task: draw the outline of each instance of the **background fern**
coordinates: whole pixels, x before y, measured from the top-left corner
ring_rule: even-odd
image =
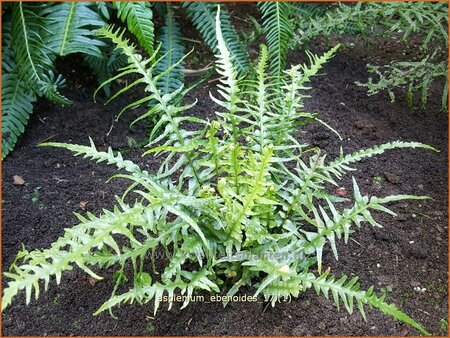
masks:
[[[290,41],[293,35],[293,29],[290,18],[291,12],[291,4],[284,2],[259,2],[257,7],[261,10],[263,24],[262,25],[268,47],[270,63],[270,69],[274,75],[280,76],[285,69],[287,54]]]
[[[14,58],[14,53],[11,47],[11,27],[10,23],[5,23],[2,28],[3,39],[2,42],[2,116],[2,158],[4,158],[9,152],[13,150],[18,138],[23,132],[33,108],[32,104],[36,101],[36,97],[32,90],[26,87],[25,83],[19,76],[17,67]]]
[[[91,8],[93,4],[82,2],[68,2],[66,3],[48,3],[40,14],[40,16],[45,17],[46,25],[45,29],[42,34],[42,39],[47,47],[52,50],[55,55],[63,56],[74,53],[82,53],[94,56],[101,57],[101,53],[99,47],[104,46],[103,42],[94,37],[95,30],[103,26],[105,23],[98,13]]]
[[[51,101],[61,104],[68,104],[72,102],[59,93],[59,88],[64,85],[64,80],[59,76],[55,76],[53,64],[54,56],[52,51],[43,41],[42,36],[47,22],[40,14],[45,8],[45,4],[13,3],[8,9],[10,14],[4,14],[10,21],[5,23],[2,38],[3,51],[2,74],[4,79],[2,86],[2,156],[3,159],[13,148],[19,136],[23,133],[25,126],[32,111],[32,103],[36,101],[36,96],[44,96]]]
[[[149,2],[122,2],[113,2],[113,6],[117,11],[117,15],[122,21],[127,23],[128,30],[137,38],[140,45],[147,53],[151,54],[153,53],[154,37],[153,12]]]
[[[171,93],[183,86],[184,80],[184,49],[185,49],[182,43],[182,36],[179,24],[175,19],[171,3],[167,3],[161,14],[164,16],[164,25],[158,38],[158,41],[161,41],[161,46],[159,52],[158,58],[162,58],[160,62],[155,66],[155,74],[161,74],[165,72],[165,70],[170,69],[170,71],[163,75],[158,82],[158,86],[163,94]],[[176,64],[173,68],[172,66]]]

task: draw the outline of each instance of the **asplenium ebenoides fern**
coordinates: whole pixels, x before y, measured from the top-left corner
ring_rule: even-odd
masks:
[[[182,5],[185,9],[193,24],[201,34],[205,42],[214,53],[217,53],[218,49],[217,41],[215,36],[216,32],[215,30],[216,24],[215,18],[217,9],[219,5],[218,3],[210,2],[183,2]],[[222,8],[221,11],[221,26],[222,32],[226,46],[232,56],[232,62],[236,69],[239,75],[244,74],[248,69],[250,65],[247,51],[241,41],[234,28],[227,10]]]
[[[218,49],[217,69],[223,77],[214,101],[220,105],[221,112],[217,112],[218,121],[211,122],[183,114],[194,105],[182,106],[177,96],[170,94],[161,96],[156,87],[158,78],[153,76],[154,54],[148,60],[140,56],[123,36],[110,28],[101,30],[105,37],[111,38],[128,58],[129,66],[120,74],[134,73],[141,77],[149,97],[157,102],[155,111],[162,115],[164,130],[148,152],[166,157],[157,174],[150,174],[111,150],[99,152],[93,144],[86,146],[50,142],[47,146],[64,148],[84,157],[114,165],[125,172],[114,176],[130,179],[132,183],[123,196],[117,198],[117,207],[98,216],[79,216],[80,224],[68,229],[49,249],[29,251],[22,250],[6,276],[10,280],[4,291],[2,309],[8,307],[18,292],[25,290],[27,301],[39,290],[39,280],[47,283],[53,275],[59,283],[62,272],[77,265],[93,277],[98,278],[96,267],[115,267],[118,275],[112,297],[103,304],[96,313],[110,309],[122,303],[154,301],[155,313],[161,303],[161,296],[186,295],[183,307],[188,305],[190,296],[199,289],[214,292],[224,291],[231,297],[244,285],[254,287],[256,295],[262,295],[274,305],[283,297],[298,297],[300,293],[312,287],[327,298],[331,291],[335,305],[343,305],[351,314],[356,306],[364,316],[364,305],[368,305],[409,324],[423,333],[428,334],[418,323],[385,300],[386,296],[377,296],[372,288],[362,292],[356,277],[348,281],[345,276],[338,279],[321,270],[322,252],[325,245],[330,245],[337,258],[336,241],[343,238],[345,242],[354,231],[365,223],[380,227],[371,212],[393,213],[385,204],[403,199],[422,199],[426,197],[402,195],[379,198],[363,196],[354,180],[353,206],[345,208],[329,197],[324,188],[325,183],[334,183],[350,169],[351,164],[389,149],[411,147],[432,148],[424,144],[412,142],[394,142],[340,157],[328,163],[320,153],[310,155],[299,147],[287,152],[270,143],[259,147],[249,145],[242,130],[261,131],[261,124],[251,123],[268,116],[267,112],[250,112],[247,89],[236,77],[237,71],[231,63],[231,53],[227,50],[220,28],[220,13],[216,16]],[[165,266],[157,269],[149,264],[154,251],[161,247],[172,251]],[[200,128],[194,131],[183,129],[182,119],[200,123]],[[264,49],[258,72],[264,73],[266,58]],[[131,204],[126,202],[132,192],[137,201]],[[310,269],[317,261],[318,274]],[[153,273],[160,273],[161,279],[153,280]],[[269,134],[277,140],[279,134],[274,131]],[[225,127],[224,123],[234,123],[235,128]],[[264,100],[270,102],[270,90]],[[120,286],[126,278],[131,282]],[[290,85],[281,90],[288,93]],[[285,166],[287,160],[295,165]],[[170,161],[178,163],[171,167]]]
[[[406,89],[406,97],[408,105],[412,107],[414,104],[414,93],[420,92],[420,99],[423,110],[426,108],[431,83],[442,78],[445,82],[441,96],[441,107],[444,112],[447,108],[448,94],[448,67],[446,61],[438,62],[434,59],[434,55],[429,55],[419,61],[397,61],[383,66],[367,65],[367,69],[369,73],[374,74],[376,78],[369,77],[368,82],[364,83],[356,82],[356,84],[367,88],[368,95],[374,95],[382,91],[387,91],[390,98],[391,102],[395,102],[396,97],[393,90],[396,88]]]
[[[270,69],[274,75],[280,76],[285,69],[288,49],[293,33],[293,27],[290,19],[291,7],[290,3],[280,2],[259,2],[258,7],[262,15],[263,24],[262,24],[265,35],[265,37],[268,47],[270,63]]]
[[[158,63],[155,68],[155,74],[159,74],[163,73],[170,68],[170,71],[164,74],[158,81],[158,87],[161,90],[162,94],[171,93],[182,87],[184,82],[184,73],[183,73],[185,49],[182,42],[182,36],[180,27],[174,16],[174,12],[170,3],[166,3],[163,8],[164,24],[158,37],[158,41],[162,44],[159,50],[159,56],[163,58]],[[176,64],[176,67],[171,66]]]
[[[390,4],[376,3],[366,5],[359,13],[368,26],[380,22],[385,26],[385,34],[388,35],[400,31],[402,35],[402,40],[406,42],[414,32],[422,37],[420,49],[425,55],[416,60],[394,61],[383,67],[368,65],[368,71],[377,75],[377,80],[370,78],[368,82],[363,84],[357,84],[366,87],[370,96],[382,90],[387,90],[392,102],[396,99],[392,89],[397,88],[406,89],[406,97],[409,105],[413,106],[413,94],[419,91],[422,108],[426,106],[429,88],[432,83],[440,79],[445,79],[441,97],[441,109],[446,112],[448,97],[448,61],[438,56],[448,49],[448,3],[428,3],[424,2],[410,3],[399,2]]]

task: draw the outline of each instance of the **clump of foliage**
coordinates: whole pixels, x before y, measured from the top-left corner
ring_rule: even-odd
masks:
[[[337,46],[322,56],[311,55],[311,65],[295,65],[284,72],[284,78],[267,75],[268,50],[262,45],[256,80],[239,80],[221,31],[219,11],[216,18],[217,46],[217,71],[222,77],[216,94],[210,97],[220,108],[213,122],[184,114],[196,104],[182,104],[182,88],[172,93],[161,94],[157,85],[163,74],[155,76],[153,71],[158,63],[158,49],[147,59],[136,53],[135,47],[124,36],[124,32],[110,27],[100,30],[104,37],[112,39],[129,61],[122,74],[137,74],[148,95],[143,99],[155,101],[150,111],[162,115],[159,125],[165,131],[151,140],[149,153],[165,157],[157,173],[151,174],[110,149],[106,152],[98,151],[92,141],[90,146],[56,143],[46,145],[68,149],[76,154],[113,165],[126,172],[115,176],[131,180],[131,184],[112,211],[106,210],[100,215],[77,215],[81,223],[69,229],[48,249],[28,251],[23,249],[5,276],[10,279],[3,293],[2,308],[6,308],[21,290],[25,290],[26,302],[30,301],[33,291],[38,297],[42,280],[46,290],[53,275],[60,284],[62,273],[76,265],[94,278],[101,279],[95,268],[116,267],[116,284],[112,296],[97,310],[97,314],[123,303],[154,301],[154,312],[158,310],[162,294],[172,296],[178,292],[186,296],[183,307],[188,305],[190,297],[199,289],[214,293],[224,291],[232,297],[245,285],[255,288],[255,295],[261,295],[274,305],[284,297],[297,297],[310,287],[327,298],[331,294],[336,305],[342,305],[351,313],[357,308],[365,318],[364,306],[368,305],[409,324],[423,333],[427,333],[418,323],[370,289],[362,291],[357,278],[333,277],[328,270],[322,271],[322,254],[324,247],[329,245],[337,259],[336,241],[348,241],[350,235],[365,222],[375,227],[381,226],[373,217],[371,210],[396,215],[386,207],[387,203],[408,199],[425,199],[421,196],[399,195],[379,198],[363,196],[353,178],[353,206],[345,208],[339,205],[343,201],[325,190],[325,183],[335,184],[356,162],[394,148],[434,148],[420,143],[396,141],[326,161],[325,155],[313,151],[297,141],[298,127],[316,119],[316,115],[304,112],[303,101],[308,82],[335,53]],[[152,262],[155,251],[162,248],[172,251],[165,266],[159,271]],[[132,281],[130,290],[117,294],[126,280]],[[184,122],[197,123],[198,129],[183,129]],[[137,200],[130,202],[131,192]],[[127,266],[132,266],[131,276]]]
[[[448,49],[448,5],[444,2],[404,2],[382,3],[373,2],[365,3],[360,2],[355,5],[341,3],[333,8],[329,6],[301,6],[303,11],[298,13],[310,13],[309,16],[302,15],[308,20],[297,20],[299,26],[296,30],[296,39],[298,43],[303,44],[321,34],[325,36],[347,34],[360,34],[364,36],[373,35],[389,37],[399,33],[403,42],[408,42],[413,35],[421,37],[420,52],[422,56],[416,60],[393,61],[389,64],[383,66],[367,65],[369,72],[376,75],[377,79],[369,78],[368,83],[357,83],[369,89],[367,94],[371,95],[387,90],[392,102],[395,100],[394,89],[398,88],[407,89],[407,103],[413,106],[413,93],[420,92],[422,108],[426,105],[429,87],[435,80],[446,79],[442,92],[442,110],[446,110],[448,93],[448,69],[447,60],[442,60],[442,55]]]
[[[96,33],[97,29],[106,26],[112,16],[116,16],[134,36],[140,45],[150,56],[153,52],[156,44],[161,44],[158,56],[160,61],[154,69],[155,75],[164,73],[157,84],[163,94],[175,92],[184,82],[184,66],[185,48],[183,38],[173,6],[169,3],[125,2],[101,3],[103,2],[61,3],[44,2],[39,4],[31,3],[13,3],[5,5],[2,17],[4,25],[2,40],[2,70],[4,77],[2,89],[2,150],[3,159],[13,148],[19,136],[23,133],[37,97],[45,97],[51,101],[60,104],[72,103],[58,92],[66,84],[61,75],[56,76],[54,64],[56,58],[75,53],[81,53],[101,84],[114,76],[118,70],[126,64],[126,58],[111,44],[110,40],[99,37]],[[286,3],[259,3],[263,18],[263,26],[269,48],[271,69],[277,75],[281,75],[285,63],[288,43],[292,35],[292,28],[288,17],[291,13]],[[215,14],[219,3],[205,2],[182,2],[182,8],[202,36],[206,45],[214,52],[219,52],[215,36]],[[232,62],[239,74],[243,75],[250,70],[250,62],[246,48],[238,36],[227,10],[221,10],[221,27],[226,45],[232,56]],[[159,31],[153,25],[154,9],[163,19],[163,24]],[[110,95],[110,82],[102,87],[106,95]]]

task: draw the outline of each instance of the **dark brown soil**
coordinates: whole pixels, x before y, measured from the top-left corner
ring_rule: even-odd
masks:
[[[376,229],[366,225],[354,234],[348,245],[338,245],[340,256],[337,262],[328,250],[324,257],[324,265],[337,275],[360,276],[363,288],[371,286],[392,290],[388,298],[435,335],[447,335],[447,330],[441,327],[448,314],[447,264],[448,260],[447,191],[448,155],[447,114],[440,112],[440,92],[438,87],[432,89],[426,110],[415,110],[408,107],[400,91],[396,103],[390,104],[386,93],[368,97],[364,89],[356,86],[355,81],[363,82],[369,77],[364,66],[369,60],[384,63],[402,53],[402,45],[386,45],[380,40],[371,46],[360,44],[351,49],[343,49],[324,68],[323,75],[313,81],[307,105],[308,112],[319,112],[321,118],[341,133],[343,141],[317,123],[307,126],[302,140],[323,149],[332,158],[338,154],[341,146],[346,153],[386,142],[397,140],[424,142],[440,149],[440,153],[418,150],[393,151],[360,163],[354,173],[364,194],[382,196],[393,194],[414,194],[432,196],[433,200],[404,202],[391,205],[398,217],[394,218],[377,215],[384,228]],[[156,169],[156,162],[148,157],[141,158],[142,149],[129,146],[146,138],[145,124],[128,127],[133,118],[142,113],[140,109],[127,113],[117,122],[113,122],[115,116],[125,104],[141,96],[137,90],[108,105],[91,101],[95,82],[78,63],[76,58],[69,58],[61,68],[68,78],[69,86],[64,93],[75,102],[71,107],[59,107],[42,101],[37,104],[29,126],[13,152],[3,163],[3,178],[2,269],[6,270],[23,244],[29,249],[45,248],[63,233],[63,229],[77,223],[73,212],[98,214],[102,208],[112,208],[115,194],[122,194],[128,183],[118,180],[106,184],[107,179],[116,172],[113,168],[75,157],[65,150],[35,147],[42,140],[87,144],[90,136],[101,150],[109,146],[122,150],[124,157],[135,161],[150,171]],[[364,322],[358,312],[350,315],[344,310],[338,311],[331,301],[318,297],[311,290],[289,303],[281,303],[266,309],[263,303],[236,302],[223,309],[220,303],[192,303],[183,311],[177,306],[169,312],[162,308],[154,318],[152,305],[127,305],[115,310],[117,320],[105,313],[93,318],[92,313],[108,298],[112,290],[112,276],[110,272],[103,273],[105,280],[95,283],[77,268],[63,275],[61,286],[52,284],[48,292],[26,307],[23,294],[3,314],[2,335],[138,335],[414,335],[418,332],[374,310],[367,310],[368,321]],[[214,84],[203,84],[189,96],[200,99],[192,114],[212,117],[211,103],[207,94]],[[305,62],[305,53],[299,51],[290,53],[290,63]],[[20,175],[27,183],[21,187],[13,185],[13,175]],[[326,51],[324,44],[318,43],[309,47],[315,52]],[[351,191],[351,175],[347,175],[341,186]],[[88,201],[84,211],[79,204]],[[422,292],[414,291],[417,287],[427,289]]]

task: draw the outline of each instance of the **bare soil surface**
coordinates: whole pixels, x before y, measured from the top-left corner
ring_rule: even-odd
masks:
[[[324,256],[324,265],[337,275],[360,276],[363,288],[374,286],[389,292],[388,300],[414,318],[435,335],[447,335],[447,330],[441,326],[448,316],[447,264],[448,260],[448,154],[448,115],[440,111],[440,86],[432,87],[426,110],[409,108],[404,97],[405,93],[399,91],[396,103],[390,103],[386,93],[368,97],[364,89],[355,85],[355,81],[365,82],[368,76],[365,66],[368,62],[386,63],[403,53],[404,45],[375,40],[370,46],[358,41],[354,48],[343,48],[324,68],[323,75],[314,79],[306,107],[308,111],[320,113],[320,118],[337,130],[344,137],[342,141],[318,123],[309,124],[300,137],[302,141],[321,148],[331,159],[338,155],[341,146],[345,153],[395,140],[424,142],[440,149],[439,153],[411,149],[392,151],[357,164],[358,170],[345,177],[341,185],[351,194],[351,175],[358,180],[362,193],[370,195],[411,194],[431,196],[432,200],[403,202],[390,205],[399,216],[375,215],[384,228],[375,228],[365,225],[353,235],[347,245],[338,244],[339,262],[328,249]],[[146,139],[146,124],[142,123],[129,128],[130,121],[143,112],[143,107],[127,113],[116,123],[113,119],[124,105],[141,97],[141,91],[132,92],[107,105],[101,98],[94,104],[92,94],[96,87],[95,80],[73,56],[60,63],[59,68],[68,79],[69,86],[64,93],[75,103],[71,106],[61,107],[39,100],[25,133],[10,156],[3,162],[2,183],[2,267],[5,272],[23,244],[29,249],[45,248],[63,234],[63,229],[77,223],[73,212],[99,214],[102,208],[111,209],[114,204],[114,195],[123,193],[128,183],[122,180],[106,181],[117,171],[113,168],[71,155],[68,151],[35,146],[44,140],[88,144],[88,137],[92,138],[99,149],[113,148],[151,172],[157,169],[157,161],[149,157],[141,157],[143,150],[134,145]],[[214,302],[193,302],[183,311],[178,304],[169,312],[164,305],[154,317],[152,305],[126,305],[113,311],[118,319],[112,318],[107,312],[95,317],[91,314],[109,297],[113,287],[112,269],[103,273],[104,280],[96,282],[77,268],[63,275],[61,286],[52,282],[49,290],[27,306],[23,294],[3,313],[2,334],[6,336],[55,335],[121,336],[172,335],[418,335],[417,331],[375,310],[367,310],[367,323],[357,312],[350,315],[343,309],[339,312],[330,300],[323,299],[310,290],[289,302],[280,303],[273,308],[262,302],[235,302],[226,307]],[[199,102],[192,112],[195,116],[212,117],[214,112],[208,93],[214,84],[203,83],[190,94],[188,100],[198,98]],[[288,63],[295,64],[307,61],[303,51],[291,51]],[[328,49],[325,43],[318,42],[309,46],[313,52],[320,53]],[[27,182],[21,186],[13,185],[13,175],[20,175]]]

